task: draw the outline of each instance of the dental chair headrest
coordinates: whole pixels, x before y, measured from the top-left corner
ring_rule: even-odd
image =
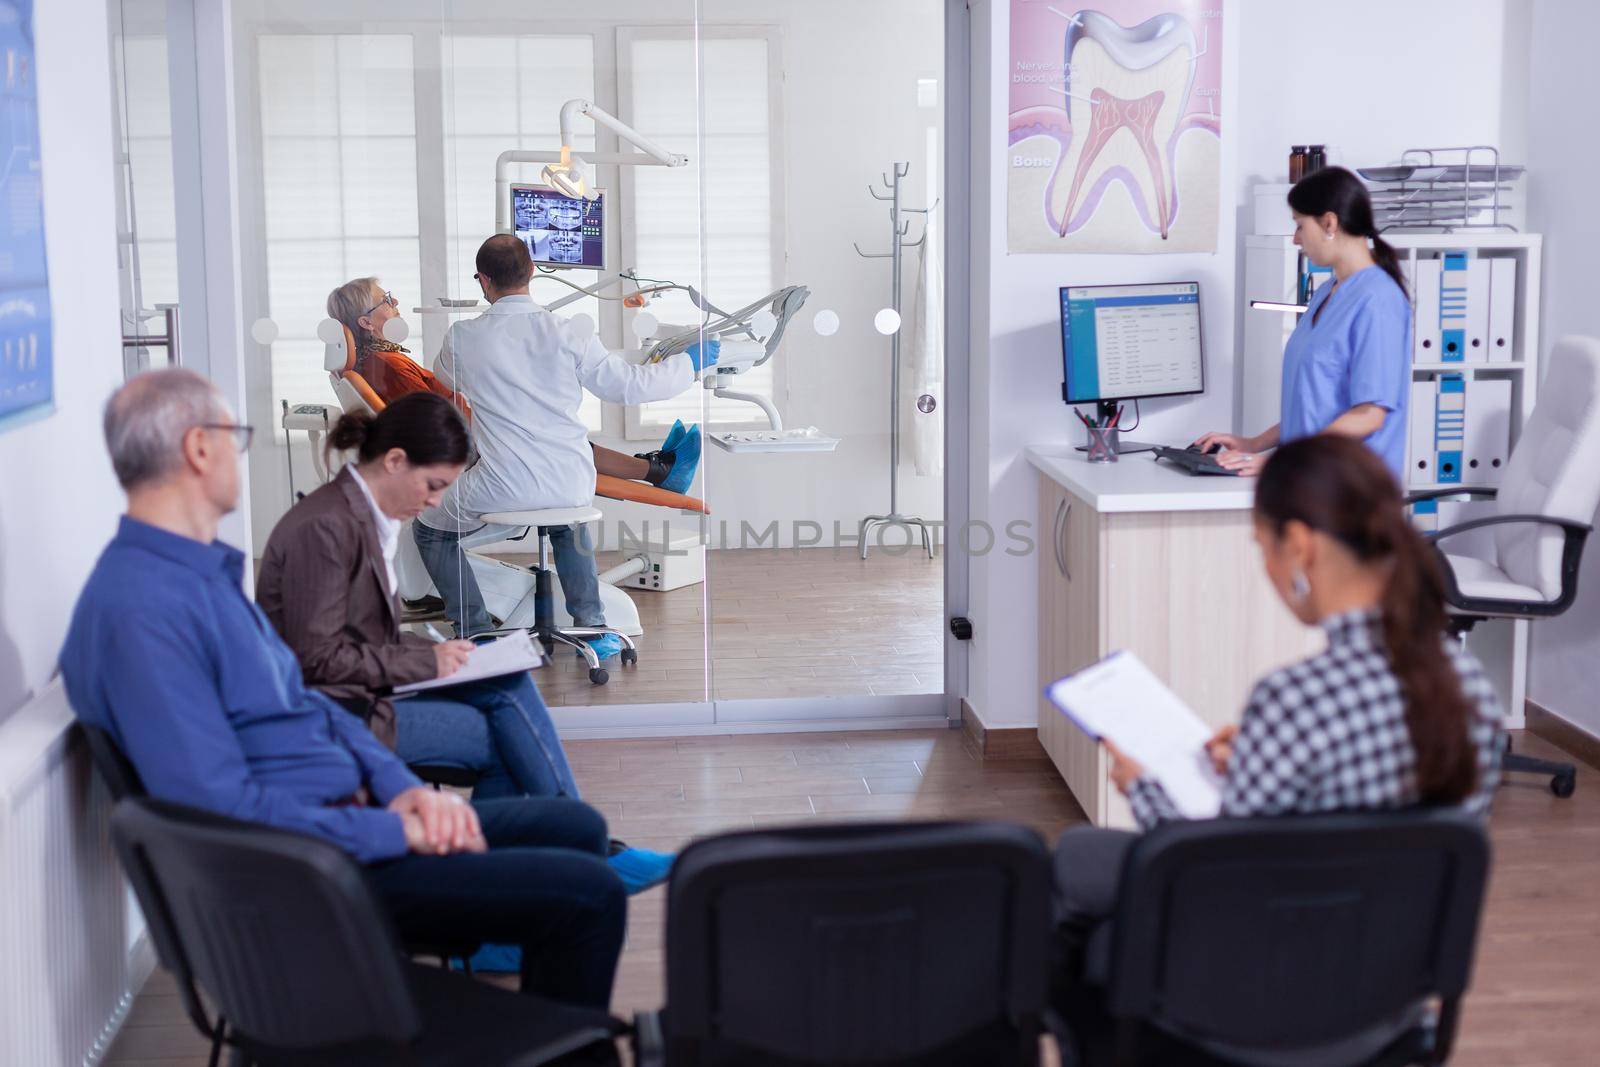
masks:
[[[355,362],[355,345],[353,337],[348,327],[340,326],[341,335],[337,342],[325,343],[325,353],[324,366],[327,371],[336,376],[341,375],[353,369]]]

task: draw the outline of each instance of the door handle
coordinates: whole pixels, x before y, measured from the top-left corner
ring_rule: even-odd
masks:
[[[1072,580],[1070,565],[1069,541],[1066,540],[1067,529],[1072,508],[1072,502],[1070,498],[1064,501],[1065,505],[1061,533],[1058,537],[1059,553],[1061,569],[1068,581]]]

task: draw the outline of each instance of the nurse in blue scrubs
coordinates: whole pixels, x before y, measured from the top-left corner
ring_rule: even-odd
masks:
[[[1295,184],[1287,197],[1297,225],[1294,240],[1313,265],[1331,268],[1335,279],[1316,290],[1286,345],[1283,365],[1280,422],[1252,437],[1217,432],[1204,434],[1196,443],[1204,452],[1220,445],[1219,463],[1244,475],[1258,474],[1272,447],[1321,432],[1359,438],[1383,459],[1398,480],[1402,477],[1407,442],[1406,413],[1410,381],[1412,313],[1395,251],[1377,234],[1371,202],[1363,182],[1346,169],[1334,167],[1318,171]]]

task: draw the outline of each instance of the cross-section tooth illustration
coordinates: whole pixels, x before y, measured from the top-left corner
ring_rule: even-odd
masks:
[[[1065,86],[1072,137],[1056,173],[1051,204],[1062,237],[1084,224],[1113,184],[1124,183],[1144,224],[1167,238],[1176,204],[1174,155],[1179,124],[1188,108],[1197,54],[1195,36],[1187,20],[1169,12],[1127,28],[1101,12],[1087,10],[1076,13],[1065,35]]]

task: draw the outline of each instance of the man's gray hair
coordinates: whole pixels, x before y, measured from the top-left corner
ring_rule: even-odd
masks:
[[[193,371],[174,368],[144,372],[129,380],[108,401],[104,416],[104,433],[116,476],[125,491],[157,481],[174,472],[182,463],[182,440],[189,430],[208,423],[227,423],[233,419],[221,394],[211,382]]]

